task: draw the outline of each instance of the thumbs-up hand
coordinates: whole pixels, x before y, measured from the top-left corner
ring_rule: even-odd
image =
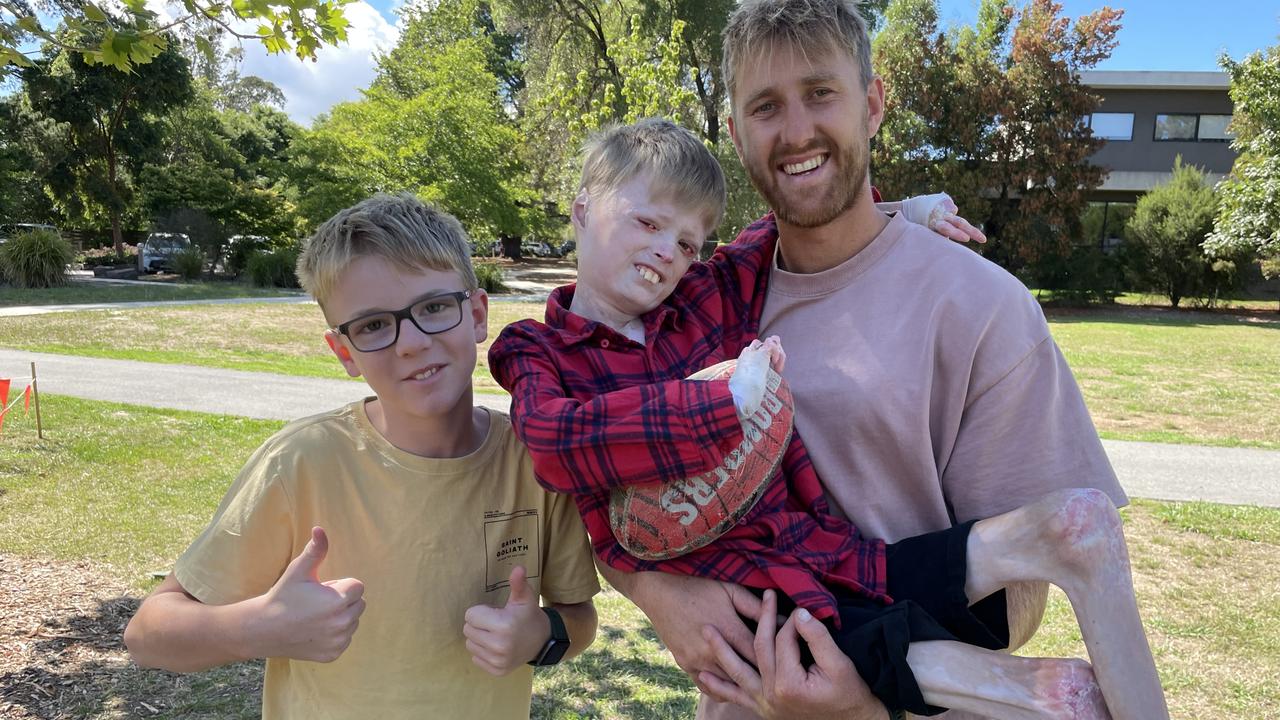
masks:
[[[275,584],[263,597],[265,603],[261,625],[262,655],[266,657],[286,657],[298,660],[328,662],[336,660],[348,647],[365,607],[363,582],[350,578],[320,582],[317,571],[328,553],[328,539],[322,527],[314,527],[310,540],[304,549],[287,567]]]
[[[466,610],[463,632],[466,639],[466,646],[477,666],[495,676],[503,676],[535,658],[551,636],[550,622],[540,608],[537,597],[527,580],[527,573],[523,567],[515,566],[510,574],[510,594],[506,604],[502,609],[479,604]]]

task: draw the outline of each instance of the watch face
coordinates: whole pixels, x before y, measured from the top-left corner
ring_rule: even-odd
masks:
[[[568,640],[553,639],[548,642],[548,646],[538,664],[542,666],[553,665],[559,663],[564,656],[570,645]]]

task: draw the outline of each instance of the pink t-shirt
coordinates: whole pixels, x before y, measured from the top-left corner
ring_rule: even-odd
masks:
[[[835,508],[850,518],[863,534],[892,541],[1015,509],[1061,487],[1095,487],[1107,492],[1119,506],[1127,502],[1101,445],[1078,388],[1034,298],[1014,276],[967,249],[896,216],[864,250],[838,266],[816,274],[790,274],[773,264],[760,335],[779,335],[787,352],[786,376],[796,401],[796,423]]]

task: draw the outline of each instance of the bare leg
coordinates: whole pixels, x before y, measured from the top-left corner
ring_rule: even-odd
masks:
[[[1111,720],[1089,663],[1076,659],[1046,659],[1017,657],[951,641],[913,642],[909,647],[907,660],[927,703],[999,720]]]
[[[1014,580],[1042,580],[1052,582],[1064,590],[1074,609],[1103,696],[1114,720],[1149,720],[1169,717],[1156,669],[1139,616],[1119,515],[1106,495],[1098,490],[1075,489],[1056,492],[1033,504],[975,524],[969,538],[966,592],[970,600],[978,600]]]

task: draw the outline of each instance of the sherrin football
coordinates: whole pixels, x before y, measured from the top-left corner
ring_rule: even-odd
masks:
[[[759,410],[743,421],[744,437],[739,446],[728,453],[712,471],[677,481],[619,488],[611,493],[609,512],[611,527],[619,543],[635,557],[652,560],[671,559],[705,546],[728,530],[752,509],[776,474],[793,430],[793,401],[787,383],[770,368],[767,375],[764,399]],[[728,360],[698,372],[687,379],[696,381],[726,379],[732,376],[737,360]]]

